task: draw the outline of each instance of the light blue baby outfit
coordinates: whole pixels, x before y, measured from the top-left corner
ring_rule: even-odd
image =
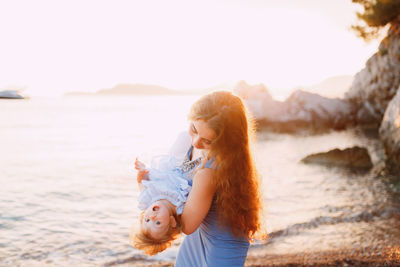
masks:
[[[142,183],[144,188],[140,194],[138,200],[138,207],[140,210],[144,210],[157,200],[166,199],[176,206],[176,211],[178,215],[182,214],[183,208],[191,188],[191,182],[183,177],[183,173],[180,164],[176,158],[170,155],[163,155],[153,158],[148,175],[150,180],[143,180]]]
[[[204,220],[196,231],[190,235],[186,236],[180,247],[175,264],[176,267],[205,267],[244,266],[249,246],[248,239],[234,236],[230,229],[218,224],[217,220],[218,214],[215,203],[215,198],[214,198],[210,209]],[[212,165],[212,161],[209,161],[205,163],[205,168],[215,168]],[[191,147],[187,154],[186,161],[189,161],[193,147]],[[189,175],[185,177],[191,179],[194,178]],[[191,173],[189,169],[186,173]]]

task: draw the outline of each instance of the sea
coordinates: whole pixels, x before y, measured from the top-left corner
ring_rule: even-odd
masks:
[[[134,266],[136,261],[174,261],[182,238],[171,247],[151,259],[129,245],[129,229],[138,225],[139,211],[137,207],[138,188],[134,163],[136,157],[147,163],[156,155],[166,153],[180,132],[188,128],[187,115],[192,103],[198,99],[199,95],[158,96],[89,96],[33,97],[27,100],[0,100],[0,266],[111,266],[129,262]],[[391,182],[373,172],[357,173],[337,168],[303,164],[299,161],[308,154],[357,146],[367,147],[375,166],[382,163],[382,148],[377,138],[353,129],[316,135],[303,134],[297,135],[280,134],[258,131],[254,153],[258,169],[262,177],[262,187],[265,221],[270,238],[266,241],[257,241],[250,246],[249,255],[281,254],[370,247],[377,248],[395,243],[400,239],[400,202]]]

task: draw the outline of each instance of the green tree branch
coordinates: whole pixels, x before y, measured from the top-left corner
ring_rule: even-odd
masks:
[[[359,23],[350,27],[357,33],[355,34],[360,37],[367,41],[378,37],[383,27],[389,24],[400,23],[400,0],[352,0],[353,3],[358,4],[363,6],[363,12],[358,12],[356,13]]]

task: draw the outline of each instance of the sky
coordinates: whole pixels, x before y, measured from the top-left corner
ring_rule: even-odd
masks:
[[[109,0],[70,0],[66,1],[46,0],[0,0],[0,89],[15,87],[27,87],[26,92],[31,95],[59,95],[71,91],[95,91],[105,88],[110,88],[120,83],[141,83],[158,85],[177,90],[202,89],[244,80],[251,84],[263,83],[272,90],[312,85],[332,76],[343,75],[353,75],[363,68],[367,59],[377,50],[378,42],[366,43],[349,30],[350,25],[356,21],[355,10],[360,8],[348,0],[205,0],[200,1],[184,0]]]

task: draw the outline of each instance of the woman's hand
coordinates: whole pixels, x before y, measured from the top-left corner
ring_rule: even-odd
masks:
[[[137,177],[137,181],[140,185],[142,181],[143,180],[149,180],[148,175],[149,171],[146,168],[145,164],[140,161],[136,158],[135,163],[135,168],[138,172]]]

